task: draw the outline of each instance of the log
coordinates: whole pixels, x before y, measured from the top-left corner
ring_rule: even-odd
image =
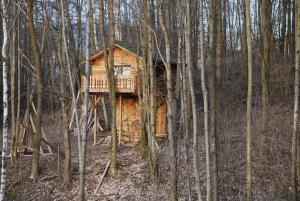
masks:
[[[98,127],[100,131],[104,131],[104,130],[100,124],[101,123],[97,122]]]
[[[52,144],[46,140],[42,137],[41,138],[41,139],[45,144],[51,148],[54,153],[58,154],[59,152],[60,158],[61,156],[63,160],[65,157],[65,155],[63,151],[61,149],[58,153],[58,148],[57,148]]]
[[[107,172],[111,162],[109,159],[109,162],[108,162],[102,175],[101,176],[98,184],[97,187],[94,192],[94,194],[95,196],[100,186],[101,185],[104,178]]]

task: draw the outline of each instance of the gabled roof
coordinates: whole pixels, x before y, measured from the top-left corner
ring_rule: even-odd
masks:
[[[141,56],[137,55],[137,49],[133,47],[133,46],[128,43],[124,41],[115,41],[114,46],[119,48],[132,54],[135,56],[140,56],[138,57],[142,58]],[[103,55],[104,53],[104,49],[101,50],[97,53],[93,55],[90,59],[91,62],[92,60],[92,62]]]
[[[139,56],[142,60],[141,51],[139,55],[138,54],[137,48],[131,44],[127,42],[123,41],[115,41],[114,45],[119,48],[125,51],[129,52],[135,56]],[[102,56],[104,54],[104,50],[103,49],[99,51],[91,57],[90,61],[94,61],[98,58]],[[153,53],[153,61],[156,62],[161,63],[162,61],[159,55],[155,50]],[[171,62],[172,64],[176,64],[176,59],[171,58]]]

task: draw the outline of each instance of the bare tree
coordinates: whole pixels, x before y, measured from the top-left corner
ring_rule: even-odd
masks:
[[[262,20],[262,29],[263,43],[262,56],[261,73],[262,89],[261,93],[262,103],[262,124],[261,145],[261,150],[260,157],[263,157],[263,153],[265,149],[265,140],[267,136],[266,136],[268,132],[268,98],[268,91],[269,85],[268,87],[268,82],[270,63],[270,51],[271,29],[270,25],[271,7],[271,1],[269,0],[263,0],[262,2],[261,0],[262,8],[262,14],[261,12]]]
[[[65,17],[64,12],[65,14],[64,4],[62,0],[61,1],[60,3],[61,7],[61,16],[62,32],[60,44],[61,50],[59,53],[60,67],[61,67],[60,72],[60,82],[61,104],[63,116],[63,125],[64,147],[64,151],[65,155],[64,160],[64,183],[67,187],[71,185],[71,178],[70,174],[71,162],[71,154],[70,137],[69,126],[68,109],[67,102],[68,104],[68,100],[67,98],[68,94],[66,90],[66,71],[65,64],[63,60],[65,54],[66,52],[67,58],[68,67],[70,65],[69,57],[66,49],[67,47],[66,41],[65,24]],[[73,85],[71,87],[72,93],[75,99],[75,94]],[[78,119],[78,115],[76,112],[75,116],[76,114],[77,121]],[[74,106],[76,109],[77,110],[77,106]]]
[[[2,69],[3,83],[3,123],[2,144],[2,154],[1,152],[2,159],[1,174],[0,195],[0,200],[3,201],[5,198],[6,181],[7,163],[7,152],[8,146],[7,148],[8,140],[8,82],[7,73],[8,75],[7,64],[8,58],[7,54],[8,36],[7,21],[8,17],[7,10],[7,2],[4,0],[1,1],[2,9],[2,28],[3,34],[2,55],[3,59],[2,64],[3,71]]]
[[[191,101],[192,106],[193,124],[193,164],[194,172],[196,180],[196,187],[198,196],[198,200],[201,201],[203,200],[201,190],[201,184],[199,168],[198,153],[198,139],[197,114],[196,99],[194,86],[193,75],[192,65],[191,54],[191,13],[190,0],[186,0],[186,7],[185,26],[186,24],[185,33],[185,44],[187,65],[188,81],[190,89]]]
[[[90,77],[91,72],[90,67],[89,58],[90,60],[90,54],[89,50],[90,46],[90,29],[92,13],[91,12],[91,0],[87,0],[87,24],[86,28],[85,55],[85,77],[86,75],[85,83],[84,96],[83,105],[83,115],[82,120],[83,118],[82,139],[81,144],[78,145],[81,146],[80,151],[79,170],[80,174],[79,189],[79,198],[81,201],[85,200],[85,177],[86,155],[87,136],[88,132],[88,113],[90,97],[89,93]]]
[[[156,143],[156,99],[155,95],[156,91],[156,80],[155,65],[153,65],[153,39],[151,31],[152,20],[151,17],[151,8],[150,1],[144,1],[145,16],[144,29],[144,56],[145,60],[144,73],[144,82],[145,89],[144,87],[145,94],[144,100],[146,107],[146,113],[147,117],[143,119],[148,120],[146,124],[148,135],[148,142],[150,150],[151,178],[154,183],[158,181],[158,169]]]
[[[16,63],[17,55],[17,20],[14,21],[12,28],[12,52],[11,61],[10,78],[10,90],[11,98],[10,96],[11,102],[11,128],[12,138],[11,155],[11,159],[13,163],[13,161],[17,154],[17,134],[16,130],[17,126],[15,108],[15,79],[16,67],[17,61]],[[14,3],[13,13],[14,11],[13,17],[16,19],[17,17],[17,7]]]
[[[295,40],[296,44],[295,45],[295,69],[294,98],[294,109],[293,126],[292,147],[292,184],[293,196],[293,200],[296,201],[298,200],[298,186],[297,165],[297,160],[298,140],[298,132],[297,134],[298,128],[298,123],[299,103],[299,76],[300,48],[300,2],[296,0],[296,14],[297,12],[296,19],[296,26],[295,33],[296,31]]]
[[[171,179],[171,200],[178,200],[177,184],[178,180],[177,175],[176,148],[175,127],[175,114],[176,100],[174,96],[173,87],[173,79],[171,65],[171,57],[170,34],[169,9],[170,1],[158,1],[159,18],[165,42],[166,60],[164,63],[166,69],[167,79],[167,123],[168,135],[170,150],[170,157]],[[162,7],[164,4],[165,16],[163,16],[162,11]]]
[[[205,142],[206,162],[206,175],[207,173],[206,180],[207,189],[206,194],[206,200],[209,201],[211,200],[211,177],[210,156],[210,144],[209,140],[208,121],[208,92],[206,86],[205,70],[204,51],[204,44],[203,39],[204,41],[203,26],[203,1],[201,0],[199,2],[199,7],[200,11],[199,20],[198,30],[199,34],[198,43],[198,65],[201,71],[201,84],[203,96],[204,110],[204,126]]]
[[[113,4],[113,0],[109,0],[109,9],[108,7],[109,14],[109,41],[108,48],[109,52],[108,57],[108,65],[106,65],[107,79],[108,77],[109,83],[110,104],[111,106],[111,134],[112,138],[111,145],[111,159],[110,174],[113,176],[117,176],[117,141],[116,120],[116,98],[114,76],[114,42],[115,38],[114,21]],[[102,36],[104,37],[104,29],[103,27],[103,32]],[[103,7],[102,9],[101,8],[102,12],[104,11]]]
[[[42,72],[41,55],[40,48],[37,42],[36,32],[35,27],[33,20],[33,0],[28,0],[27,9],[27,18],[29,33],[30,35],[31,45],[33,49],[34,59],[34,63],[36,76],[37,94],[37,105],[35,123],[36,128],[36,132],[33,137],[33,148],[32,167],[31,178],[36,182],[39,176],[39,159],[40,155],[41,135],[42,111],[42,96],[43,92],[42,77]]]
[[[252,157],[251,159],[252,152],[251,148],[252,144],[252,127],[251,123],[252,105],[252,41],[251,34],[252,36],[251,28],[250,7],[250,0],[246,0],[246,14],[247,34],[247,42],[248,62],[248,83],[247,104],[247,201],[251,201],[252,199]]]

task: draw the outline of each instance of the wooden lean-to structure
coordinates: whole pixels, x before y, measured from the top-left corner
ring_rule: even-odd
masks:
[[[138,87],[143,87],[138,85],[138,76],[142,78],[143,70],[143,66],[144,62],[142,57],[138,56],[133,48],[125,42],[117,41],[114,47],[114,71],[116,95],[116,119],[118,138],[119,143],[136,142],[140,140],[140,121],[138,97]],[[102,50],[91,57],[90,62],[92,72],[90,78],[90,88],[91,104],[95,113],[94,117],[94,121],[97,122],[94,127],[94,143],[96,143],[97,129],[101,126],[98,126],[99,122],[99,103],[102,97],[108,97],[109,91],[105,65],[104,51]],[[166,104],[164,96],[166,95],[163,89],[158,88],[158,93],[156,94],[157,102],[156,133],[157,137],[164,137],[166,134]],[[162,67],[158,65],[157,68],[157,77],[161,77],[161,79],[157,79],[157,82],[164,80],[165,72]],[[81,88],[85,89],[84,82],[85,76],[81,76]]]

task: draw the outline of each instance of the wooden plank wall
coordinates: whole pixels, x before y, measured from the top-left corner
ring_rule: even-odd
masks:
[[[116,116],[117,130],[119,134],[120,129],[120,125],[121,117],[122,115],[122,130],[121,135],[122,143],[127,142],[137,142],[140,138],[140,126],[139,117],[138,100],[137,96],[122,95],[122,114],[121,116],[120,100],[120,96],[116,96]],[[136,74],[138,66],[137,63],[136,55],[133,54],[118,47],[114,48],[114,65],[129,65],[132,67],[131,74]],[[157,101],[157,117],[156,121],[157,127],[157,137],[164,137],[166,134],[166,103],[162,99]],[[105,66],[105,62],[103,56],[101,56],[92,63],[92,74],[100,74],[104,76],[106,75]],[[143,62],[141,58],[139,62],[139,67],[142,72],[143,66],[142,68]]]
[[[136,56],[129,52],[123,50],[117,47],[115,47],[114,52],[114,65],[129,65],[132,67],[131,74],[136,74],[138,66]],[[92,74],[99,74],[104,75],[106,74],[105,67],[105,61],[103,57],[103,56],[99,58],[94,62],[92,64]],[[140,59],[139,63],[139,67],[142,71],[143,67],[142,69],[143,62],[142,59]]]
[[[118,96],[116,100],[116,116],[117,130],[119,135],[121,117],[122,115],[122,131],[121,135],[122,143],[127,142],[137,142],[140,138],[140,127],[139,114],[138,101],[137,97],[123,96],[122,97],[122,114],[121,116],[120,100],[120,96]],[[165,137],[166,133],[166,105],[165,101],[160,100],[162,101],[158,101],[157,107],[156,130],[156,136],[159,137]]]
[[[167,112],[167,108],[166,103],[164,99],[159,99],[157,102],[157,112],[156,117],[156,133],[157,137],[164,137],[166,134],[167,128],[166,130],[167,124],[167,115],[166,117]]]
[[[116,100],[116,119],[118,135],[119,135],[120,131],[120,127],[121,115],[122,117],[122,132],[121,136],[122,142],[137,142],[139,138],[139,130],[140,126],[139,121],[139,113],[137,104],[138,104],[137,98],[128,96],[122,96],[122,105],[120,105],[120,97],[119,95]],[[121,110],[120,106],[122,107],[122,115],[120,114]]]

